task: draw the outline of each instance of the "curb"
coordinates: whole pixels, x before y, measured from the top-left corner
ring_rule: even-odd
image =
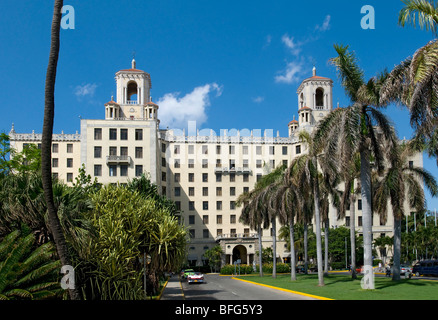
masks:
[[[334,299],[318,296],[304,293],[282,288],[272,286],[258,283],[246,280],[240,279],[235,277],[231,277],[231,279],[250,283],[266,287],[282,291],[296,294],[313,298],[320,300],[334,300]]]

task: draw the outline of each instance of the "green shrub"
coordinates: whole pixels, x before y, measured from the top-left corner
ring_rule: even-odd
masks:
[[[224,275],[228,275],[239,274],[239,266],[232,265],[228,264],[228,265],[223,266],[220,271],[220,274]],[[253,273],[253,269],[252,265],[242,265],[244,264],[240,265],[240,274],[249,274]]]

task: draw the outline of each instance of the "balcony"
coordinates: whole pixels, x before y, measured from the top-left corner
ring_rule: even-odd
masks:
[[[137,105],[138,103],[138,101],[136,100],[128,100],[127,99],[126,104],[131,105]]]
[[[123,155],[119,156],[113,155],[111,155],[106,157],[106,163],[109,164],[128,164],[131,162],[131,158],[132,157]]]
[[[216,167],[215,169],[215,173],[230,174],[228,173],[245,174],[252,174],[252,170],[250,168],[242,167],[230,167],[232,168],[224,167]]]
[[[227,240],[246,239],[258,239],[258,234],[256,233],[232,233],[228,234],[223,234],[219,235],[216,237],[216,241],[225,240],[225,239]]]

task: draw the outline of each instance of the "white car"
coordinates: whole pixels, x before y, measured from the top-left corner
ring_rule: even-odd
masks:
[[[204,281],[204,275],[200,272],[195,272],[194,274],[190,274],[187,276],[187,280],[189,284],[192,283],[203,283]]]

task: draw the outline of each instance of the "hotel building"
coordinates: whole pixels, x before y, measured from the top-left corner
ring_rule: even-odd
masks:
[[[239,222],[240,208],[236,207],[236,200],[241,193],[251,190],[259,178],[281,164],[288,165],[294,157],[306,152],[306,145],[300,142],[297,137],[300,130],[312,131],[318,122],[333,109],[333,80],[318,76],[314,67],[312,76],[302,81],[297,91],[297,121],[291,109],[293,120],[288,123],[288,137],[282,137],[270,130],[251,130],[231,131],[223,130],[218,134],[211,130],[198,130],[194,122],[189,123],[188,130],[159,129],[159,106],[150,100],[151,78],[147,72],[137,69],[134,59],[130,69],[120,70],[115,75],[117,96],[105,104],[105,119],[80,119],[80,133],[70,134],[53,134],[52,169],[54,175],[71,185],[83,163],[88,173],[101,184],[124,183],[144,173],[148,174],[152,182],[158,185],[161,193],[174,200],[181,213],[181,221],[189,228],[191,237],[187,257],[191,265],[201,265],[205,263],[204,252],[219,244],[223,250],[223,263],[231,264],[238,259],[243,263],[251,264],[255,260],[258,241],[256,232]],[[20,152],[28,143],[41,144],[41,134],[16,133],[13,125],[10,134],[11,147]],[[393,231],[393,220],[390,214],[386,224],[381,224],[378,215],[373,216],[373,233],[375,238],[383,234],[391,236]],[[331,207],[329,217],[331,227],[350,225],[348,210],[346,219],[338,219],[336,210]],[[285,241],[277,239],[277,261],[286,261],[290,256]],[[272,247],[272,229],[263,230],[263,247]],[[358,233],[362,233],[361,220],[361,201],[357,200],[356,223]],[[410,159],[413,165],[422,167],[422,154]]]

